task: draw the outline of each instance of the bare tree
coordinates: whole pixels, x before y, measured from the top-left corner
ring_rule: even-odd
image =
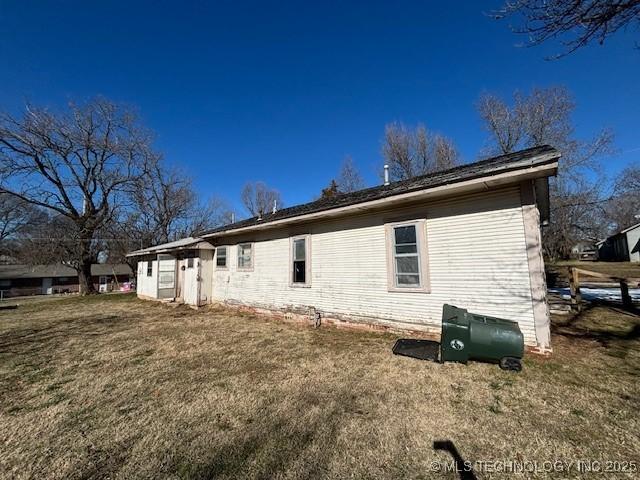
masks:
[[[65,224],[59,241],[52,239],[65,252],[71,266],[78,271],[81,294],[93,293],[95,289],[91,281],[91,264],[97,260],[96,233],[117,217],[139,180],[158,159],[152,151],[150,136],[140,125],[130,110],[102,98],[80,105],[71,104],[66,112],[55,113],[43,108],[28,107],[20,119],[6,113],[0,114],[0,192],[49,212]]]
[[[441,135],[428,131],[421,123],[413,130],[400,123],[394,123],[386,125],[382,149],[382,154],[385,161],[389,166],[391,180],[403,180],[445,169],[452,167],[459,163],[459,156],[456,148],[451,140]]]
[[[615,188],[616,192],[622,194],[629,193],[640,194],[640,163],[636,162],[628,166],[620,172],[615,181]]]
[[[550,39],[560,37],[564,39],[565,52],[556,56],[560,57],[571,53],[593,41],[603,44],[608,37],[621,29],[634,23],[640,24],[640,0],[516,0],[509,0],[500,11],[494,13],[494,17],[500,19],[513,16],[523,24],[519,27],[512,28],[517,33],[528,35],[529,45],[539,45]]]
[[[365,188],[365,184],[363,179],[353,161],[352,157],[347,155],[344,159],[336,182],[338,191],[342,193],[350,193]]]
[[[633,163],[621,171],[615,178],[613,195],[605,207],[607,224],[609,229],[608,234],[618,231],[640,222],[640,164]]]
[[[47,215],[40,209],[30,204],[5,193],[0,193],[0,255],[12,258],[17,258],[23,240],[33,233],[39,225],[47,222]]]
[[[322,189],[320,199],[328,199],[333,198],[341,194],[341,193],[338,188],[338,185],[335,180],[332,179],[328,186]]]
[[[442,171],[453,167],[460,163],[458,150],[450,139],[441,135],[435,135],[433,138],[433,152],[435,171]]]
[[[186,174],[177,169],[167,169],[157,162],[146,176],[140,178],[140,184],[133,196],[135,202],[129,216],[135,220],[136,228],[143,236],[144,243],[157,244],[169,242],[228,222],[231,216],[230,209],[224,201],[216,197],[212,197],[208,202],[202,202],[193,186],[192,179]]]
[[[13,255],[19,262],[34,265],[38,265],[54,263],[61,263],[67,265],[73,265],[76,253],[75,247],[78,242],[77,228],[74,222],[66,216],[55,214],[46,215],[37,222],[32,224],[29,229],[14,242],[12,251]],[[106,245],[97,232],[95,237],[86,247],[92,257],[96,258]]]
[[[132,194],[132,204],[125,214],[107,226],[104,237],[109,239],[107,248],[110,260],[122,262],[132,262],[125,255],[132,250],[160,244],[195,235],[205,230],[231,222],[232,211],[226,202],[215,196],[203,203],[193,186],[192,180],[189,176],[177,169],[168,169],[157,163],[152,166],[149,172],[138,180],[139,185]]]
[[[241,193],[241,199],[248,212],[253,216],[260,217],[271,212],[274,208],[278,209],[282,208],[282,202],[280,193],[276,190],[270,188],[264,183],[259,181],[257,182],[249,182],[245,184]]]
[[[486,153],[509,153],[523,148],[547,144],[554,146],[562,153],[558,176],[551,184],[552,218],[551,225],[544,230],[544,246],[547,256],[565,258],[577,240],[595,240],[602,232],[602,212],[607,199],[603,194],[605,184],[599,159],[613,151],[613,135],[609,130],[603,130],[591,140],[582,141],[575,138],[571,116],[575,107],[572,97],[566,89],[559,87],[545,89],[535,89],[528,95],[516,92],[511,104],[493,95],[483,95],[478,104],[478,109],[489,135]]]
[[[13,196],[4,193],[0,193],[0,243],[9,239],[14,239],[28,230],[36,222],[41,218],[42,214],[36,207]]]
[[[517,149],[523,139],[525,130],[525,116],[522,112],[521,100],[518,92],[514,96],[514,104],[512,108],[494,94],[483,93],[477,103],[477,108],[480,115],[485,124],[485,127],[491,136],[491,148],[486,152],[488,155],[509,153]]]

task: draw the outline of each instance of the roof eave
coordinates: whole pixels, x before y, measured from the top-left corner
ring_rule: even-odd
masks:
[[[536,158],[534,163],[529,159],[524,165],[508,168],[501,172],[491,172],[481,176],[469,179],[418,190],[330,209],[243,227],[202,234],[202,239],[210,239],[249,232],[274,228],[290,224],[311,221],[325,217],[334,217],[346,215],[352,212],[382,208],[386,206],[401,203],[410,203],[424,199],[458,194],[468,190],[486,190],[494,187],[536,178],[553,176],[557,175],[559,154],[551,152]]]
[[[213,249],[213,247],[207,241],[202,239],[198,239],[198,241],[184,245],[179,245],[181,246],[163,248],[153,247],[128,253],[125,257],[132,257],[168,253],[186,250],[198,249],[202,250]]]

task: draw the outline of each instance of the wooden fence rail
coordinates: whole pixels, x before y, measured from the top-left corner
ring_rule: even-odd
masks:
[[[639,283],[640,279],[636,278],[631,278],[619,277],[573,267],[569,267],[569,283],[571,294],[571,309],[580,313],[582,298],[580,287],[580,275],[608,280],[619,283],[620,287],[623,306],[629,308],[633,307],[632,299],[629,293],[629,284]]]

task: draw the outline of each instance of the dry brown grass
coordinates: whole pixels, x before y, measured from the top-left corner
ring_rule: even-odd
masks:
[[[503,372],[491,364],[443,365],[394,356],[391,351],[395,336],[292,325],[222,309],[196,311],[139,301],[127,295],[33,303],[12,311],[0,311],[0,478],[306,478],[456,478],[432,473],[432,461],[447,463],[452,457],[433,449],[433,440],[451,440],[467,461],[638,460],[640,423],[638,378],[640,363],[637,318],[602,309],[589,311],[571,323],[565,320],[554,339],[555,355],[549,360],[527,358],[522,374]],[[512,478],[510,474],[491,474],[475,469],[478,478]],[[545,476],[580,477],[576,470],[568,474],[539,474]]]

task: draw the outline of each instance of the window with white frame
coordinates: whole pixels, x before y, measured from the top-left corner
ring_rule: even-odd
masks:
[[[189,256],[187,259],[187,268],[193,268],[194,266],[194,258],[193,256]]]
[[[221,247],[217,247],[216,266],[218,268],[226,268],[227,266],[227,249],[226,245]]]
[[[426,250],[426,241],[425,222],[421,221],[395,223],[387,225],[387,239],[389,278],[389,290],[396,291],[413,291],[428,292],[428,280]]]
[[[146,262],[147,264],[147,271],[146,273],[148,277],[150,277],[152,276],[153,266],[153,262],[150,260]]]
[[[253,243],[243,243],[238,245],[237,249],[238,251],[237,262],[237,266],[238,270],[253,270]]]
[[[293,237],[291,240],[291,283],[295,286],[306,286],[310,284],[310,258],[309,254],[310,246],[309,235],[305,235],[303,236]]]

